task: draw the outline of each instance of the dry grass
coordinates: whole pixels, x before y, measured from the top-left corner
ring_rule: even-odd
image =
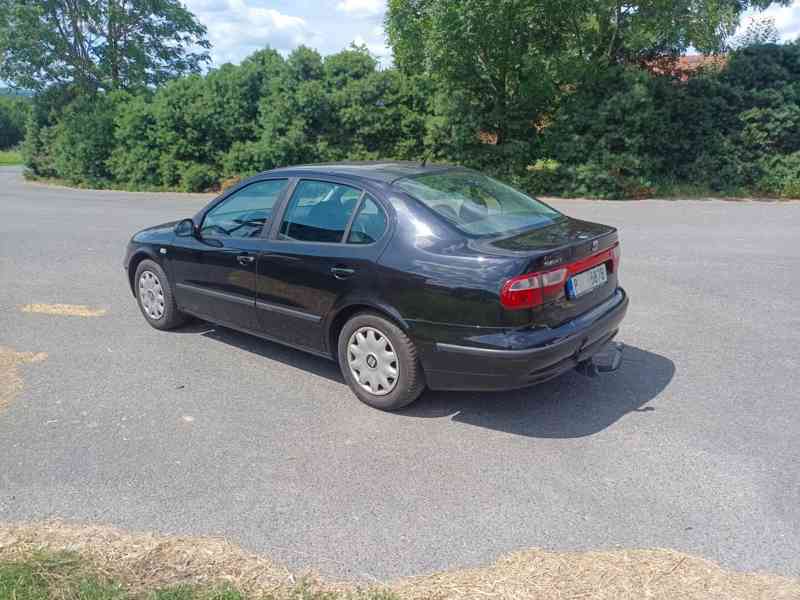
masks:
[[[301,578],[267,559],[247,552],[222,539],[206,537],[159,536],[152,534],[131,534],[111,527],[71,525],[60,522],[49,522],[38,524],[0,524],[0,560],[24,559],[41,550],[75,552],[87,559],[102,576],[120,581],[136,592],[182,584],[205,585],[229,583],[245,593],[278,592],[295,587]],[[309,581],[317,580],[309,574]]]
[[[800,581],[771,575],[734,573],[722,569],[712,562],[667,550],[624,550],[601,552],[571,552],[565,553],[531,550],[507,555],[488,567],[457,570],[388,582],[385,587],[402,599],[415,600],[430,599],[623,600],[630,599],[671,600],[800,600]],[[101,526],[80,526],[55,522],[42,524],[0,525],[0,560],[23,558],[41,550],[76,552],[88,559],[104,576],[121,581],[135,590],[145,590],[179,584],[215,585],[226,582],[253,598],[265,593],[288,594],[301,580],[309,589],[345,592],[355,590],[356,584],[328,584],[310,572],[298,576],[267,559],[245,551],[226,541],[214,538],[168,537],[149,534],[132,534]]]
[[[646,599],[653,600],[785,600],[800,598],[800,581],[770,575],[733,573],[722,569],[715,563],[670,550],[655,549],[565,553],[530,550],[503,556],[492,566],[447,572],[399,581],[392,589],[402,598],[413,600],[435,597],[443,600],[489,598],[543,600],[589,599],[596,600]]]
[[[37,303],[24,305],[19,308],[24,312],[64,316],[93,317],[97,317],[105,315],[108,311],[105,309],[93,308],[83,305],[59,304],[47,304]]]
[[[7,407],[23,388],[24,384],[23,380],[18,370],[18,366],[25,363],[30,363],[41,362],[47,358],[47,354],[43,352],[17,352],[10,348],[0,347],[0,411]]]

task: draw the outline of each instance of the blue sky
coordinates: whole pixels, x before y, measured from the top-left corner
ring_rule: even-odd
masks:
[[[268,45],[286,54],[301,43],[316,48],[324,54],[336,52],[346,47],[352,42],[363,43],[385,64],[391,63],[391,53],[387,47],[382,25],[386,7],[386,0],[184,0],[188,6],[208,28],[210,41],[213,45],[212,55],[215,65],[239,61],[254,51]],[[800,37],[800,0],[794,0],[789,7],[774,6],[761,13],[750,13],[741,21],[744,28],[752,15],[773,17],[784,41]]]

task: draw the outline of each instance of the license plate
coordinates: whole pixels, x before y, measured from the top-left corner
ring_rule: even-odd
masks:
[[[576,298],[585,294],[603,285],[607,282],[607,272],[605,263],[598,266],[578,274],[574,276],[567,281],[567,293],[570,298]]]

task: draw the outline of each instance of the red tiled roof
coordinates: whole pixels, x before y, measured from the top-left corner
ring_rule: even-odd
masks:
[[[658,75],[670,75],[679,79],[684,82],[695,72],[701,69],[712,69],[721,70],[727,65],[728,57],[726,54],[716,55],[688,55],[677,57],[667,57],[647,61],[643,66],[652,73]]]

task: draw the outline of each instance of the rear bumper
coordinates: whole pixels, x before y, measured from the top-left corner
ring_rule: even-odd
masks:
[[[574,368],[605,348],[616,335],[628,308],[628,297],[622,288],[618,288],[612,297],[590,311],[559,327],[507,332],[504,336],[491,335],[493,347],[461,345],[440,342],[427,345],[421,354],[428,386],[432,389],[445,390],[504,390],[520,388],[543,382]]]

